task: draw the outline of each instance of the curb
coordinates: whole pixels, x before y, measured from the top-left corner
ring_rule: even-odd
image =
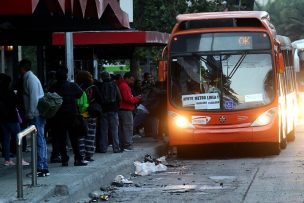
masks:
[[[111,165],[108,167],[102,168],[102,171],[97,171],[93,173],[78,180],[75,180],[72,184],[66,185],[56,185],[52,190],[42,197],[32,200],[32,202],[48,202],[65,203],[76,202],[85,197],[88,197],[88,194],[94,190],[99,190],[100,187],[110,185],[116,176],[120,174],[127,174],[134,173],[134,169],[133,162],[137,160],[142,160],[145,154],[149,154],[154,157],[158,157],[167,153],[167,147],[166,143],[162,142],[153,147],[145,148],[139,153],[137,152],[134,152],[127,157],[123,157],[123,161],[119,158],[114,161],[110,161],[105,163]],[[124,153],[129,153],[128,151]]]

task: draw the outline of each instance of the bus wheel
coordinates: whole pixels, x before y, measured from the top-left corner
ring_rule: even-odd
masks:
[[[281,149],[285,149],[287,146],[287,138],[288,137],[284,136],[282,126],[280,128],[280,147]],[[285,136],[287,134],[285,131]]]
[[[295,129],[293,129],[287,136],[287,140],[290,141],[294,141],[295,139]]]
[[[185,146],[178,146],[176,147],[177,151],[177,156],[181,158],[185,158],[189,156],[190,156],[191,150],[189,152],[189,147]]]
[[[281,147],[279,146],[282,144],[278,143],[270,143],[268,149],[269,154],[272,155],[279,155],[281,151]]]
[[[286,138],[281,137],[280,147],[281,149],[285,149],[287,146],[287,138],[285,137]]]
[[[289,134],[288,132],[287,139],[289,141],[294,141],[295,139],[295,125],[293,125],[293,128],[291,132]]]

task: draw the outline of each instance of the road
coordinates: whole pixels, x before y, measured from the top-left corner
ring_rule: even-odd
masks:
[[[128,177],[135,183],[121,187],[115,187],[112,191],[108,202],[196,202],[249,202],[304,202],[304,135],[304,128],[298,125],[296,133],[296,140],[289,143],[287,149],[283,150],[279,155],[271,156],[260,153],[261,146],[231,145],[219,146],[208,146],[206,150],[195,152],[196,156],[187,156],[183,158],[177,157],[172,157],[167,160],[169,165],[167,172],[156,173],[148,176],[134,176]]]

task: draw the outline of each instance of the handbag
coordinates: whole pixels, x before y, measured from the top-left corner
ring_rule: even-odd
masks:
[[[81,137],[86,136],[88,132],[88,129],[85,121],[82,115],[78,114],[77,115],[76,114],[72,123],[72,128],[76,130],[74,131],[77,132],[78,136]]]
[[[20,124],[24,123],[23,122],[23,121],[18,109],[16,107],[16,113],[19,125]]]
[[[102,109],[100,104],[98,104],[95,100],[93,101],[89,104],[88,110],[89,116],[94,118],[99,117],[102,113]]]

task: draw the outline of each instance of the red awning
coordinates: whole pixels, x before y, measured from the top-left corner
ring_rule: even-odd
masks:
[[[169,33],[164,33],[153,31],[115,31],[111,32],[106,31],[102,32],[73,32],[74,46],[89,45],[106,45],[113,44],[111,45],[120,44],[143,44],[158,45],[156,44],[162,45],[167,44],[169,37]],[[64,45],[64,33],[53,33],[52,42],[53,45]]]

